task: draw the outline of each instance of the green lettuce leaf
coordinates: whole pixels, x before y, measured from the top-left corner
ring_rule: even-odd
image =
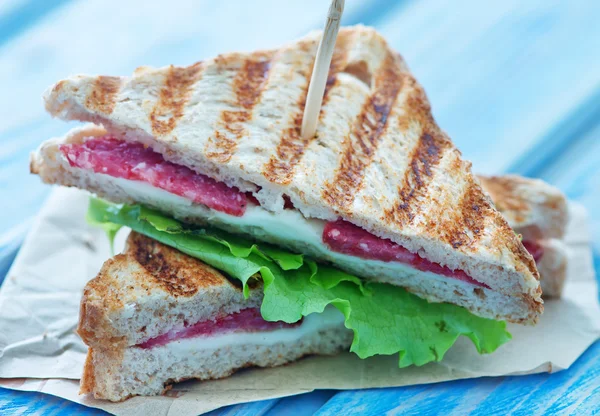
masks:
[[[475,316],[465,309],[452,304],[430,303],[396,286],[378,283],[365,284],[357,277],[330,266],[324,265],[266,244],[257,244],[243,238],[210,228],[191,228],[159,212],[142,206],[118,205],[98,199],[91,199],[88,214],[89,222],[110,229],[125,226],[175,248],[212,266],[241,281],[244,286],[244,294],[248,296],[248,279],[259,274],[264,283],[264,297],[260,312],[265,320],[292,323],[312,313],[320,313],[331,304],[344,314],[346,327],[352,330],[355,336],[350,350],[363,359],[378,354],[389,355],[399,353],[399,366],[420,365],[440,360],[460,335],[467,336],[480,353],[490,353],[511,338],[505,323]]]
[[[122,225],[110,222],[102,221],[96,221],[92,215],[93,210],[89,209],[86,218],[87,222],[91,225],[99,227],[103,229],[109,239],[111,255],[114,255],[114,240],[118,232],[122,227]]]

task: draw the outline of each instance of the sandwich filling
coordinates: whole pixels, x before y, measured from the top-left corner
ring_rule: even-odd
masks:
[[[143,205],[115,204],[92,197],[88,211],[88,220],[93,224],[111,230],[124,226],[197,259],[239,281],[242,285],[242,293],[247,300],[255,289],[263,292],[259,312],[265,321],[291,324],[301,321],[300,325],[292,327],[279,323],[265,328],[261,320],[240,319],[248,313],[251,319],[253,312],[247,311],[242,315],[221,320],[210,319],[210,323],[182,325],[167,328],[164,332],[145,347],[173,349],[185,353],[216,348],[233,344],[250,345],[299,340],[300,334],[317,334],[330,322],[342,331],[344,327],[353,332],[353,339],[350,350],[362,358],[399,353],[399,366],[422,365],[432,361],[440,361],[459,336],[464,335],[470,338],[479,353],[491,352],[510,339],[505,322],[499,321],[494,312],[483,311],[487,318],[477,315],[460,305],[444,302],[431,302],[396,285],[362,280],[352,274],[273,245],[257,245],[251,240],[209,227],[199,230],[190,229],[183,223]],[[488,290],[488,299],[502,299],[503,295]],[[286,210],[281,214],[302,216],[295,210]],[[136,343],[136,350],[149,339],[145,338]],[[335,320],[329,320],[330,309],[335,313]],[[361,260],[370,267],[372,260]],[[258,287],[252,284],[258,280],[263,283]],[[424,273],[411,269],[413,275]],[[276,215],[263,209],[259,212]],[[391,262],[398,267],[409,267]],[[248,216],[253,212],[249,206]]]
[[[178,329],[174,329],[164,334],[146,341],[135,346],[144,349],[148,349],[168,345],[183,345],[192,341],[194,348],[210,349],[236,345],[271,345],[282,342],[290,342],[298,340],[311,333],[336,327],[343,327],[344,317],[335,307],[328,306],[322,313],[309,315],[294,323],[272,322],[264,320],[258,308],[247,308],[231,314],[203,321]]]
[[[540,261],[544,253],[544,250],[542,246],[535,241],[530,241],[526,240],[522,242],[525,248],[532,256],[536,263]]]
[[[343,220],[339,220],[335,222],[328,222],[325,226],[323,234],[323,240],[327,246],[336,251],[363,258],[392,262],[400,262],[409,265],[418,270],[437,274],[449,277],[483,287],[489,288],[488,286],[473,279],[461,270],[453,270],[449,268],[432,262],[420,256],[389,240],[379,238],[361,228]]]
[[[131,143],[108,136],[92,137],[79,144],[65,144],[60,146],[60,150],[72,167],[91,171],[118,179],[120,187],[129,189],[139,185],[146,185],[145,192],[160,191],[209,208],[209,215],[232,227],[250,226],[255,234],[258,228],[266,229],[272,214],[261,208],[259,203],[251,194],[247,195],[238,189],[217,181],[205,175],[199,174],[188,168],[165,160],[163,156],[140,143]],[[416,270],[451,278],[481,287],[490,288],[486,284],[479,282],[459,269],[454,270],[426,259],[387,239],[380,238],[357,226],[342,220],[328,222],[321,220],[304,218],[293,206],[287,199],[284,214],[291,220],[299,220],[304,223],[295,231],[289,233],[282,240],[301,240],[305,243],[311,241],[321,249],[345,255],[346,259],[357,258],[404,265]],[[537,259],[541,258],[541,247],[534,243],[523,243]],[[285,233],[284,227],[273,224],[280,234]],[[319,241],[315,242],[314,233],[320,233]],[[301,233],[293,234],[301,229]]]
[[[171,341],[197,337],[208,337],[226,333],[241,332],[246,332],[271,331],[284,328],[292,328],[301,324],[302,320],[292,324],[288,324],[283,322],[271,322],[263,320],[259,308],[247,308],[238,312],[218,317],[213,320],[206,320],[178,329],[174,329],[164,334],[146,341],[138,346],[142,348],[150,348],[167,344]]]
[[[248,202],[246,196],[238,190],[204,175],[198,174],[187,167],[167,162],[162,155],[139,143],[131,143],[108,137],[92,138],[80,144],[73,144],[63,145],[59,148],[71,166],[130,180],[146,182],[153,186],[188,199],[196,203],[205,205],[209,208],[235,216],[243,216]]]

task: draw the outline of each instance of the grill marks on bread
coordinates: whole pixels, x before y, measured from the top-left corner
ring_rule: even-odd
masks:
[[[164,290],[173,296],[190,297],[197,293],[200,288],[221,285],[228,280],[215,270],[201,262],[145,236],[133,232],[129,238],[127,253],[135,258],[137,262],[147,272],[147,276],[141,276],[145,279],[151,278]]]
[[[85,105],[88,109],[105,115],[109,115],[113,112],[116,102],[116,98],[121,86],[121,78],[110,76],[98,76],[95,81],[91,90],[86,98]]]
[[[271,64],[272,52],[267,52],[252,56],[252,58],[246,60],[242,68],[234,80],[233,87],[236,98],[236,104],[247,110],[252,110],[259,99],[267,79]]]
[[[322,196],[328,204],[339,209],[347,210],[354,200],[356,192],[360,189],[366,168],[370,165],[376,152],[380,139],[385,130],[388,117],[403,84],[403,77],[396,58],[392,53],[388,53],[381,67],[374,76],[374,91],[364,104],[349,136],[344,139],[343,152],[333,182],[325,182]]]
[[[473,247],[482,236],[485,228],[485,219],[489,216],[491,208],[490,202],[478,184],[471,180],[467,186],[466,190],[459,205],[456,209],[454,219],[448,222],[448,226],[443,231],[441,235],[442,239],[450,244],[455,248],[459,248],[468,249]]]
[[[423,89],[411,75],[407,75],[405,79],[406,87],[409,91],[407,97],[402,106],[404,111],[400,116],[399,125],[401,130],[406,131],[417,126],[421,132],[416,144],[412,151],[402,180],[398,187],[397,199],[390,208],[384,211],[382,219],[388,223],[394,223],[402,227],[411,225],[420,211],[420,207],[429,192],[429,186],[434,180],[436,167],[440,164],[445,152],[453,148],[451,141],[439,130],[431,113],[431,108],[425,93]]]
[[[273,55],[273,51],[256,54],[246,60],[233,80],[233,91],[236,99],[233,105],[238,110],[225,110],[221,112],[219,125],[214,138],[209,140],[206,151],[208,157],[220,163],[227,163],[236,151],[238,141],[243,138],[246,132],[245,123],[251,122],[253,108],[259,101],[267,81]],[[219,130],[222,126],[224,131]]]
[[[515,232],[501,215],[497,215],[494,219],[494,224],[497,231],[493,236],[493,240],[496,240],[491,243],[497,247],[506,247],[518,261],[514,263],[517,271],[522,272],[529,271],[538,282],[540,278],[534,259],[521,243]],[[541,295],[541,286],[538,286],[535,293]]]
[[[398,200],[393,207],[384,213],[384,217],[403,226],[412,223],[419,210],[420,203],[420,199],[424,197],[428,191],[428,185],[433,181],[434,175],[433,169],[440,161],[443,156],[444,151],[449,147],[449,141],[441,135],[426,129],[420,136],[404,175],[402,183],[398,188]]]
[[[157,136],[163,136],[172,132],[176,126],[178,121],[184,114],[184,108],[191,95],[193,85],[200,79],[202,71],[202,63],[199,62],[195,64],[187,67],[179,67],[171,66],[168,71],[164,87],[161,89],[158,101],[150,114],[150,121],[153,134]]]
[[[311,63],[303,93],[295,107],[296,112],[292,121],[292,126],[284,131],[281,140],[278,144],[274,154],[264,168],[264,175],[269,181],[280,184],[287,184],[291,182],[295,168],[300,161],[309,145],[316,137],[304,138],[301,135],[301,127],[310,81],[312,74],[312,67],[314,63]],[[319,117],[320,119],[324,113],[324,107],[328,100],[331,91],[337,83],[337,74],[345,68],[347,56],[346,38],[342,39],[338,38],[328,73],[328,78],[326,84],[322,105]]]

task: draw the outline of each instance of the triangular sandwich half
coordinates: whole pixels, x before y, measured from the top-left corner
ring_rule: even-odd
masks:
[[[57,82],[45,95],[46,108],[54,117],[96,123],[44,143],[32,159],[32,170],[46,182],[81,187],[117,203],[138,203],[153,207],[186,222],[211,225],[285,247],[365,278],[401,286],[429,301],[455,303],[481,316],[518,322],[535,322],[543,309],[538,273],[534,261],[472,174],[470,165],[434,121],[426,95],[401,58],[376,31],[360,26],[340,29],[316,135],[306,140],[299,135],[303,109],[320,32],[278,49],[251,53],[230,53],[185,67],[141,68],[129,77],[79,75]]]
[[[86,285],[81,303],[78,333],[90,348],[81,381],[81,393],[92,393],[97,398],[119,401],[135,395],[157,395],[168,389],[173,382],[194,378],[204,380],[227,377],[237,370],[250,366],[271,367],[291,362],[309,354],[333,354],[348,349],[352,340],[352,332],[344,327],[342,314],[331,306],[322,313],[310,315],[293,324],[263,321],[259,310],[262,299],[261,283],[256,281],[248,299],[244,299],[241,288],[216,270],[202,262],[144,236],[132,232],[128,239],[125,252],[107,260],[96,278]]]

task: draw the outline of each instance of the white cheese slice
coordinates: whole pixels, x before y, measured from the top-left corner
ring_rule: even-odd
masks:
[[[288,247],[305,247],[309,248],[306,252],[318,254],[335,262],[342,262],[349,265],[360,265],[364,267],[365,263],[388,268],[404,273],[433,275],[432,273],[422,272],[402,263],[396,262],[386,262],[361,258],[332,251],[322,242],[322,237],[325,221],[318,219],[306,218],[297,210],[287,209],[275,214],[259,206],[249,204],[243,216],[238,217],[214,210],[141,181],[134,181],[102,174],[96,175],[124,190],[134,200],[160,209],[172,208],[168,210],[186,215],[204,218],[208,224],[216,225],[233,232],[241,232],[254,236],[258,240],[281,243]]]
[[[427,281],[448,282],[449,278],[426,271],[421,271],[403,263],[366,259],[332,251],[322,240],[322,234],[326,222],[320,219],[306,218],[297,210],[289,209],[274,213],[259,206],[249,204],[243,216],[238,217],[210,209],[203,205],[153,186],[144,182],[112,177],[106,174],[96,173],[93,178],[102,186],[120,190],[123,196],[142,204],[170,213],[176,213],[181,220],[192,218],[233,233],[244,234],[257,240],[279,245],[293,252],[302,254],[335,264],[350,273],[365,274],[365,270],[370,272],[366,274],[384,276],[394,276],[393,281],[402,286],[410,279],[423,279]],[[473,284],[450,278],[455,285],[472,288]],[[389,282],[391,278],[383,279],[375,279]]]
[[[321,313],[314,313],[305,317],[300,325],[289,328],[282,328],[269,331],[227,333],[208,336],[199,336],[174,340],[162,346],[174,352],[185,352],[217,349],[230,346],[243,345],[251,345],[270,346],[279,343],[288,343],[298,341],[307,336],[323,330],[327,330],[336,327],[344,328],[344,315],[333,306],[329,306]]]

